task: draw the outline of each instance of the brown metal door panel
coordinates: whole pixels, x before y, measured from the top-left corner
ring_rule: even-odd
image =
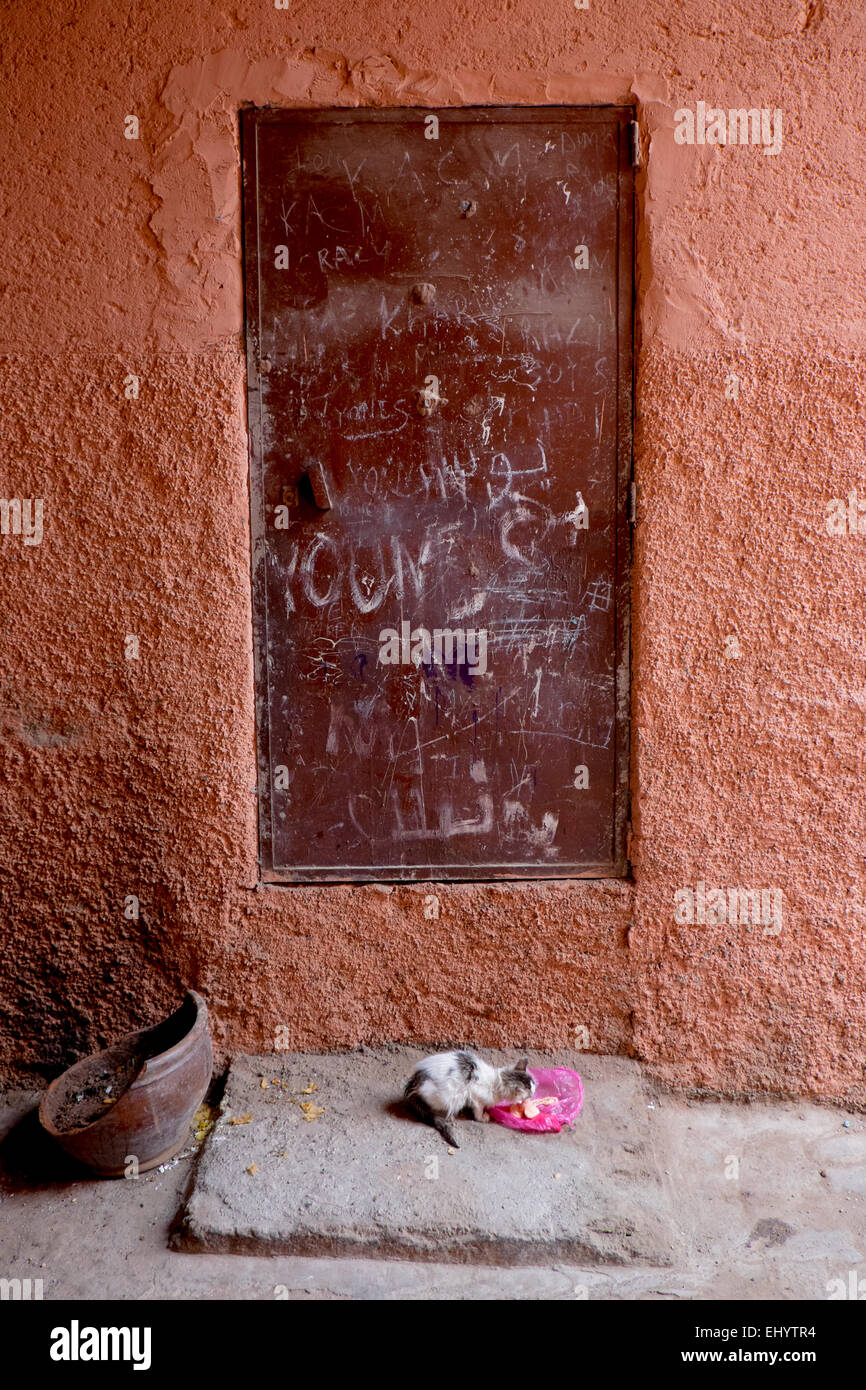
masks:
[[[254,110],[243,114],[247,329],[262,875],[276,881],[624,874],[628,741],[628,484],[631,454],[632,179],[625,108],[472,109],[313,112]]]

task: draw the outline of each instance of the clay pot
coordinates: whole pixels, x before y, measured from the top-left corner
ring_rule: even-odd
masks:
[[[214,1064],[205,1001],[191,989],[178,1010],[158,1025],[126,1036],[107,1050],[82,1059],[53,1081],[43,1096],[39,1109],[40,1124],[66,1152],[103,1176],[124,1176],[130,1155],[137,1159],[139,1172],[147,1171],[172,1158],[187,1141],[190,1123],[210,1084]]]

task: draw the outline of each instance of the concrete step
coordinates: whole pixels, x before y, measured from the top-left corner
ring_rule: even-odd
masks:
[[[574,1127],[555,1135],[518,1133],[492,1123],[457,1121],[458,1151],[451,1152],[437,1132],[402,1115],[395,1103],[421,1051],[390,1046],[343,1053],[240,1056],[231,1063],[219,1122],[205,1144],[190,1195],[172,1242],[175,1249],[272,1255],[365,1256],[505,1265],[537,1265],[554,1261],[594,1264],[669,1266],[687,1253],[674,1216],[672,1192],[655,1152],[652,1091],[637,1064],[624,1059],[570,1053],[530,1054],[530,1065],[565,1065],[580,1071],[585,1087],[584,1108]],[[496,1064],[515,1061],[515,1054],[483,1053]],[[309,1120],[300,1105],[311,1103],[323,1112]]]

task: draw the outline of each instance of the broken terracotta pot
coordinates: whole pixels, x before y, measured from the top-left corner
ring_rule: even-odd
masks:
[[[145,1172],[177,1154],[188,1138],[190,1122],[209,1087],[214,1066],[205,1000],[191,989],[177,1011],[154,1027],[128,1035],[108,1049],[80,1060],[51,1083],[39,1106],[40,1124],[65,1151],[103,1176],[122,1176],[129,1172]]]

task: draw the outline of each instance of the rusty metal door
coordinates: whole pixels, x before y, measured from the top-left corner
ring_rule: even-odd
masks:
[[[631,452],[633,201],[628,110],[608,107],[300,112],[266,109],[243,112],[244,226],[262,877],[273,882],[623,875],[628,767],[628,505]]]

